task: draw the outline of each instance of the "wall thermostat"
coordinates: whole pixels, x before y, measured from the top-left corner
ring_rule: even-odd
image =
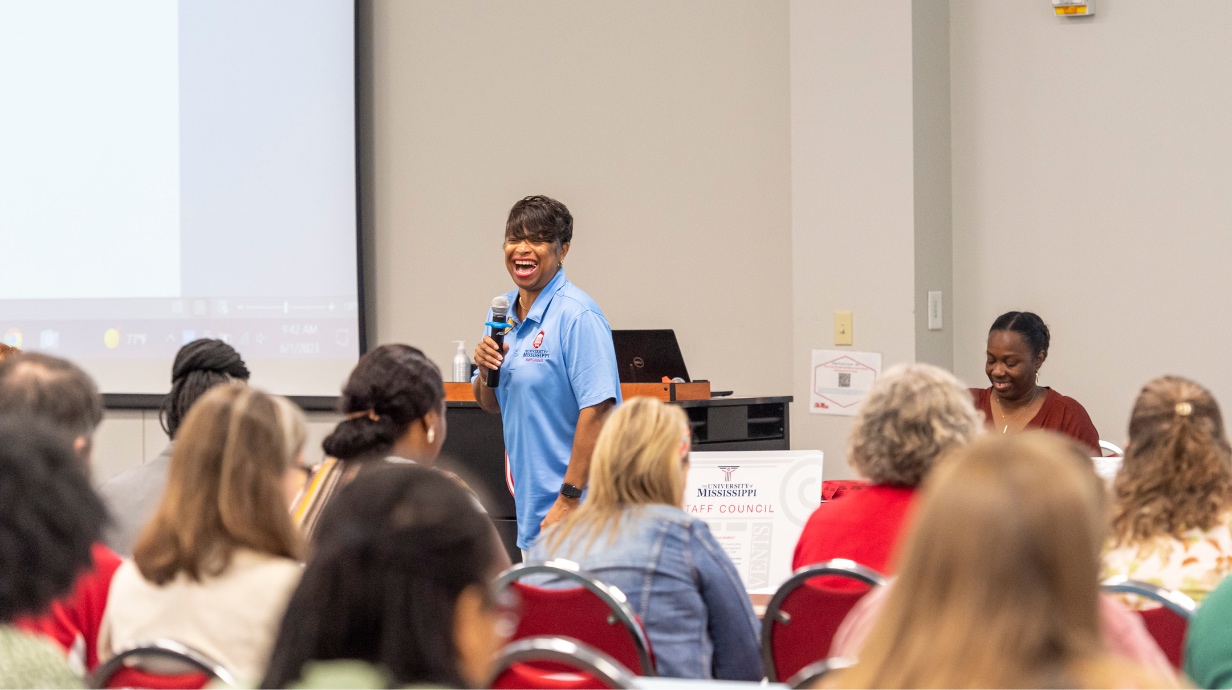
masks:
[[[1094,13],[1094,0],[1052,0],[1052,4],[1056,15],[1070,18],[1077,17],[1092,16]]]

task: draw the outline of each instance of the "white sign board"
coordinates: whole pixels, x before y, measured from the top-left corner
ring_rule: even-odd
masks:
[[[881,353],[829,350],[813,350],[810,384],[810,413],[844,416],[855,416],[862,401],[881,372]]]
[[[734,563],[749,591],[755,593],[771,593],[790,576],[794,548],[806,521],[820,503],[823,453],[819,451],[738,451],[734,452],[691,452],[683,510],[706,520],[714,536]]]

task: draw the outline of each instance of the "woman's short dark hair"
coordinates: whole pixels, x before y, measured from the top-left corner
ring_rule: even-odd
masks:
[[[286,610],[262,687],[283,688],[299,679],[307,662],[350,659],[373,663],[389,676],[390,686],[423,685],[462,687],[453,635],[454,611],[458,597],[469,585],[487,586],[496,562],[496,547],[488,520],[465,489],[442,473],[427,468],[401,465],[374,468],[344,487],[326,509],[320,523],[315,552]]]
[[[1032,355],[1036,356],[1048,350],[1050,342],[1050,333],[1048,327],[1039,316],[1031,312],[1012,311],[1001,315],[995,320],[990,329],[990,333],[996,331],[1012,331],[1020,334],[1031,349]]]
[[[573,229],[573,218],[567,208],[563,203],[542,195],[524,197],[512,207],[507,221],[505,235],[507,239],[528,239],[532,241],[563,244],[571,241]]]
[[[322,443],[325,454],[344,460],[388,451],[405,433],[410,424],[433,410],[438,410],[444,398],[443,382],[438,367],[419,349],[403,344],[387,344],[378,347],[360,359],[343,388],[339,404],[341,412],[348,415]]]
[[[72,449],[72,438],[43,420],[27,415],[0,415],[0,501],[5,517],[0,523],[0,623],[7,623],[22,615],[40,613],[50,603],[70,590],[80,572],[92,565],[92,545],[99,540],[108,519],[104,505],[92,488],[82,461]]]
[[[191,342],[179,349],[173,364],[171,390],[164,399],[160,411],[160,422],[164,431],[173,439],[183,419],[195,401],[213,386],[233,380],[249,381],[250,373],[243,359],[235,349],[222,340],[202,338]]]

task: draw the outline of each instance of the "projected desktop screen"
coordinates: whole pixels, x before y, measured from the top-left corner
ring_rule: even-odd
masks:
[[[354,0],[66,0],[0,3],[0,77],[6,105],[0,109],[0,337],[10,345],[74,359],[95,377],[104,393],[166,393],[174,354],[186,342],[204,336],[231,342],[248,362],[256,385],[287,395],[334,395],[359,354],[361,318],[358,289],[355,100]]]

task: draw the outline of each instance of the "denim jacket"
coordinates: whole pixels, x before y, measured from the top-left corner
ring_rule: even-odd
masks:
[[[658,675],[669,677],[756,681],[764,676],[759,650],[760,624],[737,571],[704,522],[668,505],[646,505],[627,509],[616,524],[591,541],[589,534],[572,533],[554,551],[547,548],[554,530],[548,530],[534,542],[528,556],[531,562],[563,557],[574,562],[606,584],[620,588],[645,627],[655,658]]]

